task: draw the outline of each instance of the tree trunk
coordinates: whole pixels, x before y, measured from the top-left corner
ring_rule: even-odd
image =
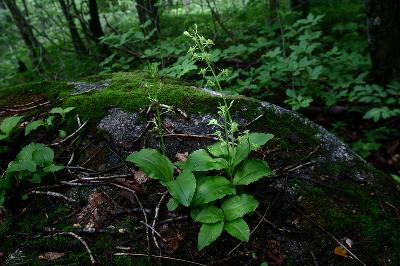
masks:
[[[294,11],[299,12],[302,16],[303,17],[307,17],[308,14],[310,10],[310,5],[309,0],[291,0],[291,9]]]
[[[279,5],[279,0],[269,0],[267,4],[267,5],[269,9],[271,23],[272,21],[273,23],[276,19],[278,15]]]
[[[366,3],[367,18],[368,34],[368,39],[372,64],[372,73],[376,81],[381,84],[387,84],[389,81],[394,80],[400,81],[400,1],[396,0],[367,0]]]
[[[160,32],[159,11],[157,3],[157,0],[135,0],[140,25],[142,25],[142,30],[144,35],[148,35],[154,30],[155,30],[154,34],[152,36],[153,39],[158,37],[158,36]],[[151,23],[147,26],[145,26],[148,20]]]
[[[88,51],[87,50],[79,34],[73,17],[71,13],[70,12],[70,4],[68,0],[59,0],[60,5],[67,22],[71,36],[72,42],[75,49],[76,53],[81,55],[86,53]]]
[[[94,37],[98,40],[99,38],[104,36],[104,32],[103,32],[99,17],[98,9],[96,0],[89,0],[89,14],[90,12],[89,26],[90,30]]]
[[[43,70],[41,64],[42,61],[48,63],[45,56],[46,52],[43,46],[39,42],[34,35],[32,27],[22,14],[20,10],[16,4],[15,0],[3,0],[9,10],[14,21],[19,31],[24,42],[27,47],[34,66],[39,73],[43,73]]]
[[[107,45],[103,43],[100,43],[100,38],[104,36],[104,34],[100,21],[97,4],[96,0],[89,0],[89,11],[90,15],[89,24],[89,29],[94,40],[100,47],[100,52],[104,55],[109,55],[110,53],[109,49]]]

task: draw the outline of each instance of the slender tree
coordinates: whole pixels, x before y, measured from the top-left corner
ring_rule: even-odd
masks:
[[[76,53],[81,55],[86,53],[88,51],[87,50],[80,36],[73,17],[70,11],[71,3],[67,0],[59,0],[60,5],[63,13],[66,19],[71,36],[72,42],[75,49]]]
[[[104,36],[104,34],[100,21],[98,9],[96,0],[90,0],[88,1],[89,5],[89,11],[90,15],[89,24],[89,28],[92,34],[97,40],[98,42],[99,38],[100,38]]]
[[[309,0],[291,0],[291,8],[293,11],[300,12],[303,17],[306,17],[308,14],[310,10],[310,5]]]
[[[142,25],[142,30],[145,35],[147,35],[155,29],[156,30],[152,37],[155,38],[157,37],[160,31],[159,10],[158,5],[158,1],[156,0],[135,0],[136,6],[137,11],[140,25]]]
[[[3,0],[5,4],[9,10],[14,21],[20,33],[23,40],[29,51],[30,56],[32,60],[33,64],[38,72],[42,74],[43,70],[41,63],[43,61],[49,63],[46,56],[46,52],[44,48],[36,38],[33,33],[32,27],[22,14],[20,10],[16,4],[15,0]]]
[[[392,80],[396,80],[400,81],[400,1],[396,0],[367,0],[366,3],[367,18],[368,34],[368,39],[372,64],[372,74],[378,83],[385,84]]]
[[[279,0],[268,0],[267,5],[267,6],[269,9],[270,16],[271,22],[275,21],[278,15],[279,5]]]
[[[104,36],[104,34],[100,21],[97,3],[96,0],[88,0],[89,5],[89,12],[90,16],[89,23],[89,29],[92,39],[99,45],[101,54],[105,55],[109,55],[110,53],[109,48],[106,44],[102,43],[100,43],[100,38]]]

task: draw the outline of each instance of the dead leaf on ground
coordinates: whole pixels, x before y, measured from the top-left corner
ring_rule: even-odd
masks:
[[[178,153],[180,152],[176,153],[175,158],[179,161],[186,161],[188,156],[188,152],[182,153]]]
[[[38,259],[42,260],[51,261],[55,260],[66,255],[66,253],[50,252],[46,252],[44,253],[40,255],[39,255]]]
[[[267,250],[266,254],[268,257],[269,258],[273,260],[273,262],[269,262],[270,265],[282,265],[283,261],[284,261],[284,257],[281,252],[280,244],[278,241],[274,240],[267,240]]]
[[[181,243],[184,239],[184,236],[182,231],[179,226],[174,226],[166,224],[164,224],[160,229],[160,233],[166,241],[165,244],[165,248],[164,252],[169,255],[172,255],[179,247]]]
[[[334,254],[339,256],[347,258],[348,256],[349,258],[348,252],[341,246],[337,246],[334,250]]]
[[[77,216],[77,223],[81,225],[85,228],[101,228],[105,222],[106,219],[115,208],[115,202],[104,192],[95,192],[90,195],[87,204]]]
[[[145,183],[149,181],[149,177],[142,171],[136,171],[134,174],[134,179],[138,185],[144,184]]]

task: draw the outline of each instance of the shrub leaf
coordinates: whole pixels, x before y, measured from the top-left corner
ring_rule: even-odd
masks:
[[[224,226],[224,222],[222,220],[221,222],[209,224],[205,223],[201,225],[200,231],[198,235],[198,249],[199,251],[203,249],[209,245],[217,239],[221,234],[223,230]]]
[[[225,223],[224,228],[224,230],[234,237],[242,241],[244,241],[248,242],[250,235],[250,230],[248,224],[241,218],[239,218]]]
[[[233,196],[224,201],[221,206],[225,216],[226,221],[231,221],[244,216],[245,214],[253,212],[258,206],[259,203],[253,198],[255,197],[245,194],[244,194],[240,196]]]
[[[154,179],[158,179],[165,182],[172,181],[173,179],[173,173],[174,169],[173,165],[169,159],[158,151],[154,149],[142,149],[141,151],[135,152],[128,156],[126,160],[132,162],[137,166],[148,176]]]

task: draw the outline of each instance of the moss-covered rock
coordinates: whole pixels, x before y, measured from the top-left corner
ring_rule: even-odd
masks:
[[[227,96],[228,100],[234,100],[233,113],[243,128],[273,133],[275,137],[264,150],[254,155],[267,161],[276,172],[275,176],[252,185],[252,190],[261,203],[259,216],[255,215],[248,221],[253,229],[266,211],[264,220],[252,236],[250,242],[242,245],[235,251],[238,264],[258,264],[264,261],[297,265],[341,265],[356,264],[360,261],[333,254],[338,245],[335,238],[345,245],[349,238],[354,245],[347,247],[362,261],[370,265],[396,265],[400,263],[400,237],[398,230],[400,198],[397,186],[391,178],[373,168],[338,139],[323,128],[296,113],[271,104],[240,96]],[[55,157],[62,163],[67,164],[73,151],[76,155],[73,162],[77,165],[82,164],[99,172],[117,167],[128,153],[143,146],[158,146],[158,134],[150,130],[144,137],[142,133],[146,127],[148,118],[142,110],[148,108],[155,98],[159,103],[178,108],[189,116],[184,118],[179,112],[170,112],[162,118],[168,128],[183,135],[207,135],[214,129],[206,124],[208,120],[215,117],[222,98],[220,94],[193,87],[181,81],[136,72],[110,74],[90,77],[75,83],[51,82],[23,84],[16,87],[0,89],[0,106],[8,106],[0,110],[0,116],[7,116],[10,103],[25,104],[35,97],[45,98],[55,105],[76,107],[75,111],[82,121],[89,121],[89,125],[78,140],[69,147],[60,147]],[[62,263],[90,262],[84,247],[76,239],[63,237],[51,240],[43,233],[46,227],[54,227],[58,230],[78,231],[72,226],[78,214],[68,216],[72,207],[51,199],[52,204],[43,203],[43,199],[28,199],[32,202],[22,214],[20,208],[14,209],[0,224],[0,237],[7,240],[0,243],[0,250],[9,256],[18,250],[30,255],[24,259],[35,264],[39,254],[47,250],[63,251],[60,242],[67,241],[68,254],[56,261]],[[134,252],[145,252],[146,243],[140,214],[126,214],[109,217],[102,233],[84,234],[96,257],[101,263],[139,265],[149,263],[147,259],[112,255],[121,251],[116,246],[128,246]],[[211,247],[200,253],[195,251],[197,225],[187,221],[182,226],[179,222],[157,226],[162,233],[174,232],[176,236],[167,237],[161,245],[164,251],[174,257],[187,259],[187,254],[192,253],[192,259],[204,263],[221,260],[221,264],[231,264],[227,254],[238,242],[226,234]],[[166,138],[167,154],[172,158],[178,152],[183,152],[207,145],[213,140],[194,138],[172,138]],[[123,184],[132,186],[148,205],[150,209],[155,208],[159,199],[157,192],[163,192],[155,181],[140,186],[128,179]],[[105,192],[115,201],[116,206],[138,206],[136,201],[117,191],[108,188]],[[102,188],[80,188],[61,187],[64,194],[86,200],[92,192]],[[27,121],[51,106],[44,106],[24,111]],[[70,115],[65,127],[70,134],[77,128],[75,117]],[[163,208],[161,216],[165,218],[174,217]],[[68,173],[60,174],[59,179],[71,179]],[[125,174],[120,165],[113,174]],[[69,217],[58,222],[60,216]]]

